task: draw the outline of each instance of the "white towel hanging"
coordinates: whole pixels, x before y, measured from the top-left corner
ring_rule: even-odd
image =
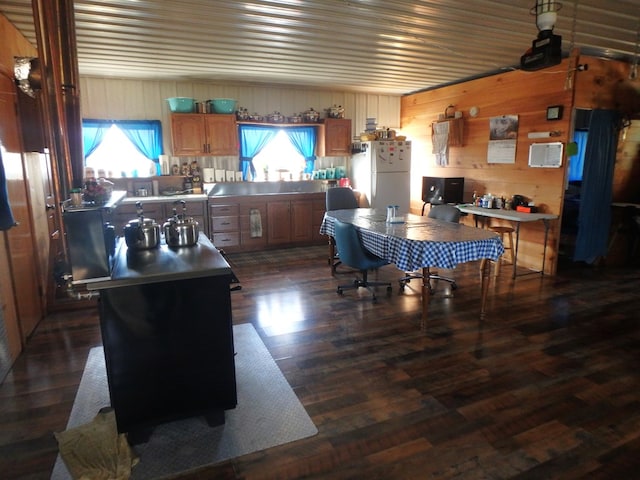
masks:
[[[263,236],[262,227],[261,214],[259,209],[250,209],[250,234],[251,238],[259,238]]]

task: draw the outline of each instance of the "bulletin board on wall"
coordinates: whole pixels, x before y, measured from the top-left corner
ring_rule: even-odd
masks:
[[[529,152],[529,159],[528,164],[530,167],[543,168],[558,168],[562,165],[563,147],[563,142],[550,142],[548,143],[535,143],[530,145]]]

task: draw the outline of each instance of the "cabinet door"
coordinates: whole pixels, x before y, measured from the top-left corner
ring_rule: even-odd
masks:
[[[197,223],[198,221],[199,230],[209,236],[207,210],[206,201],[197,200],[199,201],[185,201],[184,209],[180,203],[170,202],[164,203],[164,209],[163,222],[167,219],[173,216],[173,209],[176,208],[178,214],[185,213],[188,217],[192,217]]]
[[[110,221],[115,228],[117,236],[124,236],[124,226],[131,220],[137,218],[137,210],[135,204],[131,203],[117,205],[119,206],[112,212]],[[164,213],[163,205],[159,203],[143,203],[143,213],[145,218],[152,218],[161,226],[166,219]]]
[[[310,201],[297,201],[291,202],[291,213],[290,217],[291,223],[290,233],[292,242],[308,242],[312,240],[313,236],[312,228],[313,214],[313,202],[309,200]]]
[[[346,156],[351,155],[351,143],[352,139],[351,128],[351,119],[335,119],[327,118],[325,121],[325,156]]]
[[[209,155],[238,155],[238,135],[235,115],[217,114],[209,114],[203,115],[206,128],[207,142],[207,151]]]
[[[322,243],[327,241],[327,236],[320,234],[320,229],[324,216],[326,208],[326,202],[324,198],[317,198],[313,200],[312,227],[312,234],[314,243]]]
[[[202,155],[207,153],[207,145],[204,119],[204,115],[198,114],[171,114],[171,129],[173,152],[174,156],[197,155]]]
[[[267,203],[268,229],[268,244],[278,244],[289,243],[291,240],[291,224],[290,201],[276,201]]]
[[[255,250],[265,246],[267,242],[267,209],[266,202],[247,202],[240,205],[240,228],[241,244],[243,248]]]

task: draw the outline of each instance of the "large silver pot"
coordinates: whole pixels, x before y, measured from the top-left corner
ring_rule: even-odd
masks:
[[[127,223],[124,228],[124,235],[126,244],[130,249],[137,250],[142,250],[155,248],[159,246],[160,242],[160,227],[152,218],[144,218],[140,202],[136,203],[138,218],[132,220]]]
[[[175,207],[173,210],[173,217],[169,218],[163,225],[163,229],[166,243],[169,247],[186,247],[195,245],[198,241],[199,231],[199,223],[192,218],[186,215],[186,205],[185,201],[174,202],[174,204],[181,203],[183,207],[183,213],[179,216]]]

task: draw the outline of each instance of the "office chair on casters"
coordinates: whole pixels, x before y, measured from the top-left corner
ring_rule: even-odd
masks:
[[[327,190],[326,195],[326,211],[346,209],[354,209],[358,208],[358,202],[352,189],[348,187],[332,187]],[[339,251],[336,251],[335,239],[333,237],[329,237],[329,255],[328,262],[331,266],[332,274],[334,274],[338,265],[342,263],[339,258]]]
[[[391,295],[392,289],[390,282],[368,281],[368,271],[372,269],[376,269],[388,264],[386,260],[379,257],[368,251],[362,244],[356,229],[352,224],[341,222],[335,219],[334,224],[334,233],[336,242],[342,263],[354,269],[359,270],[362,278],[356,278],[350,285],[341,285],[337,287],[337,293],[342,295],[344,290],[353,288],[357,289],[361,287],[366,288],[372,295],[372,299],[375,304],[377,300],[373,286],[387,286],[387,296]]]
[[[460,216],[460,211],[453,205],[443,204],[441,205],[432,205],[427,216],[430,218],[441,220],[458,224]],[[429,289],[432,294],[434,289],[431,285],[431,280],[439,281],[441,280],[451,284],[451,289],[453,290],[457,289],[457,285],[454,279],[447,277],[440,276],[435,272],[429,274]],[[423,275],[418,272],[410,272],[399,280],[400,292],[403,292],[406,285],[412,279],[423,279]]]

